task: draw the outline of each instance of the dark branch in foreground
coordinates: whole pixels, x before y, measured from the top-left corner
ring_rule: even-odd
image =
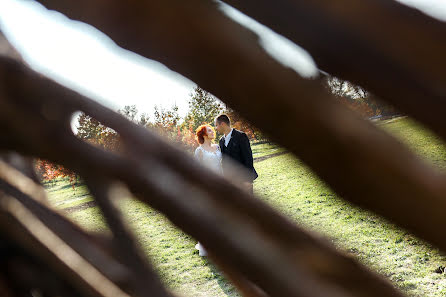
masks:
[[[371,210],[414,232],[419,236],[446,250],[446,239],[438,229],[442,224],[443,211],[446,206],[444,176],[431,168],[412,153],[403,145],[368,122],[359,118],[338,104],[321,87],[318,81],[306,80],[274,60],[259,46],[256,36],[225,16],[215,3],[193,0],[185,2],[178,0],[123,2],[115,1],[111,4],[98,1],[67,1],[39,0],[48,7],[66,13],[68,17],[87,22],[106,33],[121,46],[158,61],[191,79],[237,110],[251,122],[272,136],[273,140],[287,148],[302,160],[342,197],[356,204]],[[131,138],[133,142],[148,154],[165,161],[176,170],[186,173],[192,165],[190,161],[183,160],[182,155],[171,156],[171,149],[166,148],[166,152],[150,148],[145,136]],[[439,109],[420,101],[417,113],[421,114],[425,110],[432,112]],[[108,121],[107,125],[122,131],[124,127]],[[98,13],[106,8],[111,12],[106,15]],[[195,178],[190,174],[185,174],[185,178]],[[401,205],[405,205],[405,211],[401,212]],[[91,114],[98,119],[101,114]],[[233,204],[237,205],[239,200],[234,199]],[[437,24],[438,31],[443,27]]]
[[[379,0],[368,0],[359,2],[350,0],[332,1],[281,0],[272,2],[264,0],[250,0],[244,1],[222,0],[233,6],[308,50],[317,63],[319,68],[333,75],[355,83],[365,88],[396,107],[429,126],[433,130],[446,139],[446,118],[443,113],[446,108],[446,61],[443,56],[446,51],[446,24],[395,1]]]
[[[30,70],[4,40],[0,38],[0,150],[49,160],[61,164],[85,177],[110,226],[114,240],[102,240],[101,244],[45,205],[45,196],[40,186],[5,162],[0,162],[0,236],[8,247],[18,247],[23,253],[7,259],[17,267],[26,267],[33,271],[47,263],[38,282],[48,293],[53,286],[45,285],[44,276],[58,274],[61,280],[59,295],[120,296],[170,296],[142,255],[109,198],[115,194],[110,185],[119,182],[129,189],[137,198],[164,213],[172,222],[204,244],[213,258],[246,294],[252,288],[261,288],[252,295],[315,297],[376,297],[402,296],[389,283],[334,249],[331,245],[298,227],[261,201],[244,192],[232,182],[201,167],[185,153],[167,143],[154,133],[132,123],[120,115]],[[256,36],[222,14],[216,3],[197,0],[129,1],[110,1],[88,0],[68,1],[40,0],[47,6],[65,13],[72,18],[90,23],[107,34],[121,46],[161,62],[198,83],[234,108],[305,162],[338,193],[347,200],[368,208],[407,228],[446,251],[446,240],[440,228],[443,224],[445,177],[421,161],[401,143],[340,106],[322,89],[318,81],[305,80],[267,55],[259,45]],[[397,81],[391,95],[405,95],[402,87],[409,85],[414,94],[407,102],[382,97],[401,106],[441,133],[445,125],[438,113],[444,106],[436,96],[444,96],[444,64],[437,67],[419,60],[411,61],[408,51],[397,48],[404,56],[396,62],[395,53],[389,49],[378,54],[369,52],[377,68],[393,70]],[[70,128],[71,116],[80,110],[121,134],[124,148],[120,153],[107,152],[75,138]],[[339,6],[318,3],[303,6],[303,11],[331,17],[324,20],[345,20],[345,24],[355,24],[359,21],[335,9]],[[390,87],[380,82],[376,68],[369,82],[375,92]],[[443,31],[443,25],[434,23],[421,29],[436,34]],[[14,285],[3,286],[0,273],[0,290],[20,296]],[[433,83],[428,86],[413,74],[418,71],[426,74]],[[327,63],[323,66],[339,69],[340,77],[348,78],[349,70]],[[444,44],[434,42],[430,36],[426,39],[438,55]],[[333,61],[325,51],[317,53],[318,61]],[[122,253],[123,248],[129,250],[128,257],[118,262],[116,252]],[[355,68],[351,69],[361,80],[369,77]],[[348,45],[352,36],[339,34]],[[16,279],[28,279],[18,270]],[[283,30],[283,22],[277,22],[278,31]],[[357,52],[364,48],[353,43]],[[427,119],[428,113],[433,113],[432,120]],[[318,30],[320,24],[310,22]],[[359,7],[352,6],[352,10],[361,11]],[[292,8],[287,13],[299,13]],[[404,14],[410,11],[397,8]]]
[[[95,176],[102,180],[121,181],[140,199],[164,213],[175,224],[202,242],[210,251],[217,261],[228,266],[227,271],[234,270],[272,296],[371,296],[401,296],[387,282],[371,273],[351,259],[338,253],[331,246],[300,229],[259,200],[252,197],[230,182],[201,167],[186,154],[166,143],[153,133],[128,121],[124,117],[46,79],[10,59],[1,59],[0,64],[0,74],[7,73],[1,85],[7,87],[0,100],[0,125],[7,141],[0,144],[5,149],[13,149],[27,155],[37,156],[62,164],[84,176]],[[79,110],[96,118],[103,123],[119,132],[124,142],[125,149],[120,155],[104,151],[80,140],[72,134],[69,125],[72,113]]]

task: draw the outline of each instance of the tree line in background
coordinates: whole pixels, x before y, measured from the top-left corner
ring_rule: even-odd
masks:
[[[169,108],[155,106],[152,118],[145,113],[140,113],[135,105],[127,106],[117,111],[133,122],[147,128],[155,131],[162,136],[170,141],[175,143],[187,151],[194,151],[197,145],[195,135],[195,131],[201,124],[209,124],[213,125],[214,119],[220,114],[225,113],[230,117],[234,127],[245,132],[252,141],[261,141],[266,139],[260,130],[241,117],[241,116],[210,93],[197,86],[190,96],[188,103],[189,110],[183,119],[179,114],[178,106],[175,105]],[[86,114],[83,113],[78,116],[75,135],[85,141],[109,151],[119,151],[122,149],[119,134],[115,131]],[[76,174],[59,165],[43,160],[36,160],[36,167],[37,170],[44,180],[53,181],[59,177],[68,177],[73,187],[78,179]],[[222,136],[217,134],[217,139]]]
[[[374,95],[361,87],[335,77],[327,75],[321,76],[323,85],[330,93],[334,94],[336,99],[340,101],[344,105],[358,113],[363,117],[367,118],[378,117],[388,117],[400,114],[398,110],[386,103],[382,101]]]
[[[126,106],[118,112],[133,122],[150,129],[154,130],[165,138],[175,143],[187,151],[194,151],[197,145],[195,138],[195,130],[202,124],[213,124],[215,118],[220,114],[225,113],[230,117],[232,124],[236,129],[244,131],[252,141],[263,141],[267,139],[260,130],[244,119],[236,112],[210,93],[197,86],[190,96],[188,103],[188,112],[184,118],[180,116],[176,105],[169,108],[155,106],[152,118],[145,113],[140,113],[135,105]],[[332,76],[322,76],[322,83],[340,102],[364,117],[386,116],[398,113],[394,108],[381,102],[371,94],[360,87]],[[78,118],[77,130],[76,135],[81,139],[106,150],[117,151],[122,150],[119,133],[110,128],[105,126],[95,119],[85,114],[81,114]],[[51,181],[59,177],[68,177],[73,187],[78,179],[76,174],[59,165],[51,163],[45,160],[37,160],[36,165],[37,170],[44,180]],[[217,134],[217,139],[222,136]]]

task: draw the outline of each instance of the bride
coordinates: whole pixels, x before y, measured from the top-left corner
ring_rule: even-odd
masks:
[[[222,165],[221,167],[222,155],[219,145],[212,142],[215,138],[215,132],[213,128],[209,125],[202,125],[196,129],[196,135],[197,141],[199,145],[195,151],[195,158],[203,165],[216,172],[217,173],[222,174]]]
[[[222,174],[222,165],[221,167],[222,155],[219,145],[212,143],[216,136],[214,130],[211,126],[207,125],[202,125],[196,129],[196,134],[197,142],[199,143],[199,147],[195,151],[195,158],[203,165],[214,171],[219,174]],[[199,242],[198,242],[195,247],[199,252],[199,256],[206,256],[207,252]]]

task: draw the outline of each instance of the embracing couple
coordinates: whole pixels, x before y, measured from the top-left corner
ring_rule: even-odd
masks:
[[[219,116],[215,119],[215,128],[219,133],[223,134],[218,144],[214,144],[215,132],[212,126],[208,125],[202,125],[196,131],[196,135],[199,146],[195,151],[195,157],[201,164],[218,173],[232,179],[244,189],[252,194],[253,192],[253,182],[258,176],[253,164],[253,156],[249,140],[247,136],[244,132],[232,128],[230,120],[228,116],[223,114]],[[199,251],[200,256],[205,256],[206,252],[199,243],[195,246]],[[241,167],[245,169],[240,174],[233,169],[236,167]]]

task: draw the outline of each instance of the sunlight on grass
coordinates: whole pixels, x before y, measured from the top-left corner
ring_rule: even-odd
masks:
[[[278,153],[285,151],[285,149],[275,144],[269,143],[263,143],[259,144],[255,144],[251,146],[252,150],[253,156],[254,159],[265,156]]]
[[[340,199],[301,162],[290,154],[285,154],[254,163],[259,175],[254,185],[256,194],[263,200],[305,228],[318,232],[334,243],[337,247],[392,281],[396,286],[411,296],[446,296],[446,275],[434,272],[439,266],[446,266],[446,256],[407,232],[368,212],[352,206]],[[216,267],[198,255],[194,247],[196,241],[188,235],[177,229],[160,213],[135,200],[123,200],[120,204],[126,219],[132,227],[141,244],[143,250],[147,253],[166,285],[175,291],[192,296],[239,296],[232,286],[225,280]],[[446,150],[440,139],[406,118],[386,123],[381,123],[380,127],[392,133],[422,157],[441,169],[446,169]],[[59,181],[49,187],[50,200],[58,208],[76,207],[92,199],[83,185],[77,187],[75,193],[66,181]],[[67,215],[87,230],[102,232],[107,230],[97,206],[72,212]],[[261,144],[252,146],[254,157],[262,157],[284,151],[284,149],[272,144]]]
[[[440,138],[440,137],[434,134],[415,122],[407,118],[404,118],[390,121],[390,122],[380,125],[382,128],[395,136],[401,141],[406,144],[417,154],[437,168],[446,169],[446,154],[445,143]]]

